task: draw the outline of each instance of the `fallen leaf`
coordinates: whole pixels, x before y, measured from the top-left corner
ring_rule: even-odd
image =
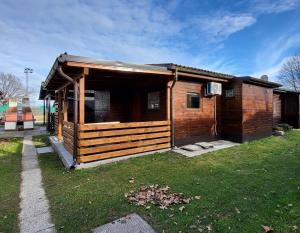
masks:
[[[212,231],[212,229],[211,225],[207,225],[206,227],[208,231]]]
[[[133,177],[129,179],[129,183],[134,183],[135,181],[135,179]]]
[[[179,211],[183,212],[182,211],[186,208],[183,206],[182,206],[180,208],[179,206]]]
[[[235,212],[236,210],[237,214],[240,214],[241,213],[239,209],[235,207]]]
[[[262,225],[263,230],[264,228],[265,233],[273,232],[273,229],[271,227]]]
[[[291,227],[293,228],[292,229],[295,231],[299,228],[295,225]]]

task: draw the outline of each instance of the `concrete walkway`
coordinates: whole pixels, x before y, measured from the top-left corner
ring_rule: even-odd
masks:
[[[49,204],[42,186],[42,180],[41,171],[38,163],[36,150],[33,144],[31,135],[24,137],[23,145],[22,158],[22,174],[21,191],[20,195],[21,201],[20,205],[21,211],[19,216],[20,224],[20,233],[37,233],[35,232],[43,233],[50,232],[52,233],[56,231],[49,212]]]

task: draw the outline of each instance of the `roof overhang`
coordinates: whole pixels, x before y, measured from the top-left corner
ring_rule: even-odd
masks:
[[[283,93],[296,94],[300,95],[300,92],[289,89],[283,88],[276,88],[275,87],[274,92],[279,93]]]
[[[248,76],[244,76],[246,77],[237,77],[240,79],[245,83],[253,84],[254,85],[266,87],[271,88],[277,88],[282,86],[281,84],[277,83],[264,80]]]
[[[46,90],[52,80],[57,74],[57,70],[58,66],[66,67],[71,69],[74,68],[80,68],[84,69],[85,68],[99,70],[107,70],[121,72],[130,73],[149,74],[153,74],[171,76],[173,75],[173,72],[165,67],[161,67],[148,65],[139,65],[127,63],[116,61],[110,61],[98,60],[90,58],[83,57],[65,54],[62,54],[58,57],[57,57],[43,85]]]

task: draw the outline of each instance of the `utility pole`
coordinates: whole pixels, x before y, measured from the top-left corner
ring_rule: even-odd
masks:
[[[28,79],[29,73],[33,73],[33,69],[32,68],[28,68],[28,67],[24,69],[24,73],[26,74],[26,95],[28,98]]]

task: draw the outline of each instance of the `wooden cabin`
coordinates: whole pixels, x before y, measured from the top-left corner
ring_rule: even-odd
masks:
[[[46,105],[51,99],[55,99],[57,110],[55,126],[56,134],[77,163],[83,163],[144,152],[160,150],[200,141],[208,141],[221,138],[239,141],[245,141],[270,135],[272,131],[273,109],[273,88],[281,86],[275,83],[249,77],[240,78],[233,76],[175,64],[164,64],[138,65],[112,61],[104,61],[70,55],[62,54],[55,61],[46,80],[42,85],[40,98],[46,100]],[[217,95],[209,89],[218,88],[217,93],[223,91],[222,95]]]
[[[275,90],[274,88],[273,99],[273,126],[277,126],[280,123],[286,123],[294,127],[295,128],[299,128],[300,126],[300,93],[295,91],[282,88],[276,88]]]

